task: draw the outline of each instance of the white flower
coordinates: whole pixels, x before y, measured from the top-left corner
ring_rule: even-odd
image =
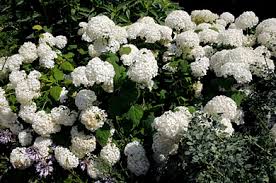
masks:
[[[216,24],[219,24],[223,26],[224,27],[228,26],[227,25],[227,22],[223,19],[217,19],[216,22]]]
[[[234,15],[228,12],[225,12],[221,14],[220,17],[221,19],[225,20],[227,24],[232,23],[236,20],[235,19]]]
[[[188,13],[182,10],[174,10],[176,11],[172,11],[166,18],[165,21],[165,25],[177,31],[177,32],[190,30],[194,28],[195,26],[195,25],[191,20],[191,18]]]
[[[20,55],[24,58],[23,63],[31,63],[37,59],[38,58],[36,45],[34,43],[30,42],[25,42],[19,49],[18,51]]]
[[[88,35],[87,34],[87,29],[88,23],[84,22],[80,22],[79,25],[81,27],[78,31],[78,35],[81,35],[82,36],[82,40],[86,41],[87,42],[92,42],[92,41]]]
[[[137,22],[126,27],[126,29],[128,33],[128,38],[131,39],[135,39],[138,37],[139,37],[146,40],[144,41],[147,43],[154,43],[158,41],[164,41],[164,43],[168,43],[168,42],[172,41],[172,29],[169,27],[160,25],[155,23],[154,19],[150,17],[144,17],[140,19]]]
[[[200,42],[205,43],[203,44],[216,43],[217,41],[217,39],[219,34],[218,32],[211,29],[206,29],[198,33],[199,38]]]
[[[238,83],[244,84],[245,83],[249,83],[252,79],[252,75],[249,69],[247,64],[243,63],[233,63],[229,62],[229,63],[224,64],[220,69],[221,74],[226,78],[228,77],[226,76],[233,76],[237,82]]]
[[[152,149],[154,153],[153,156],[156,162],[160,163],[165,161],[168,157],[168,156],[176,153],[178,148],[178,141],[176,141],[173,139],[168,138],[164,136],[157,132],[157,133],[154,134],[153,138]]]
[[[18,147],[14,149],[13,149],[10,155],[10,161],[12,164],[14,168],[19,169],[25,169],[31,166],[33,162],[32,161],[28,156],[26,152],[26,148],[24,147]]]
[[[203,30],[208,29],[213,25],[209,23],[201,23],[199,24],[195,27],[195,31],[199,31],[199,32]]]
[[[7,58],[6,62],[7,68],[11,71],[19,70],[21,65],[22,65],[22,63],[24,59],[20,54],[17,54],[13,55]]]
[[[264,31],[265,30],[267,30],[265,29],[272,26],[276,26],[276,18],[271,18],[264,20],[259,24],[258,25],[256,28],[256,35],[258,35]]]
[[[204,57],[205,53],[205,52],[202,46],[198,46],[194,47],[191,51],[190,55],[194,58],[195,58],[195,59],[200,57]]]
[[[69,170],[67,169],[72,169],[77,167],[79,163],[79,159],[68,149],[60,146],[57,146],[55,149],[55,157],[57,161],[63,168]]]
[[[54,59],[57,58],[57,53],[51,49],[51,47],[46,44],[39,44],[38,49],[37,47],[37,52],[39,57],[39,61],[40,65],[46,68],[53,68],[54,66]]]
[[[133,63],[127,72],[128,77],[133,81],[134,81],[142,85],[151,89],[153,85],[153,81],[152,80],[158,73],[158,67],[157,62],[153,54],[150,50],[146,49],[142,49],[134,56],[133,60],[135,61]]]
[[[30,103],[26,105],[21,105],[20,108],[19,114],[18,114],[20,118],[24,120],[27,123],[32,123],[35,116],[36,111],[37,109],[36,104],[37,103],[34,102]]]
[[[34,116],[32,126],[35,132],[40,135],[46,137],[53,133],[59,132],[61,130],[60,125],[57,124],[53,122],[51,115],[52,114],[48,114],[44,111],[38,111],[37,113],[36,111],[35,118]]]
[[[181,33],[176,36],[176,41],[177,47],[178,45],[181,49],[192,48],[199,45],[199,41],[200,41],[198,36],[199,35],[192,31],[186,31]]]
[[[209,10],[195,10],[191,12],[191,15],[192,21],[196,23],[197,24],[205,22],[208,23],[212,23],[217,19],[220,17],[218,15],[213,13]]]
[[[87,63],[86,70],[85,69],[86,76],[89,82],[89,84],[94,83],[99,84],[103,83],[104,84],[108,84],[112,83],[112,88],[113,86],[113,79],[115,75],[115,71],[113,65],[106,61],[102,61],[100,58],[96,57],[94,58]]]
[[[108,164],[113,165],[120,160],[120,149],[113,143],[108,143],[107,145],[103,147],[100,153],[100,157],[108,163]]]
[[[65,36],[59,35],[60,36],[56,36],[55,39],[55,44],[57,48],[62,49],[66,46],[67,42],[67,38]]]
[[[76,120],[77,118],[77,112],[73,110],[71,112],[70,109],[68,107],[61,105],[58,107],[56,107],[51,110],[51,114],[53,122],[57,124],[68,126],[72,126]]]
[[[47,44],[52,47],[53,45],[54,47],[56,43],[56,39],[55,38],[51,33],[47,32],[42,34],[41,33],[39,40],[39,44]]]
[[[258,35],[257,39],[259,43],[269,48],[272,52],[271,52],[273,56],[275,56],[276,50],[276,25],[271,26],[267,27]]]
[[[59,98],[60,103],[65,103],[68,98],[67,93],[68,95],[68,90],[64,87],[62,87],[62,90],[60,94],[60,98],[59,96],[60,100]]]
[[[82,83],[84,86],[88,86],[89,84],[89,82],[87,78],[85,73],[86,67],[84,66],[80,66],[76,68],[71,73],[71,75],[73,84],[77,87],[81,85]],[[92,84],[90,84],[91,86],[95,83],[92,82]]]
[[[14,88],[16,87],[18,83],[23,82],[27,77],[27,75],[25,71],[23,70],[19,71],[12,71],[9,76],[9,80],[13,87]]]
[[[153,128],[157,130],[157,132],[166,137],[173,139],[179,139],[183,133],[187,130],[189,122],[190,122],[191,115],[187,108],[182,106],[181,107],[177,107],[175,112],[171,111],[168,111],[163,114],[159,117],[156,117],[153,122],[152,125]]]
[[[8,69],[6,63],[6,61],[7,57],[0,57],[0,80],[1,80],[7,77],[8,75]]]
[[[230,119],[226,118],[224,118],[219,122],[224,126],[224,130],[221,131],[225,133],[226,133],[230,136],[233,134],[234,130],[231,123]]]
[[[132,141],[134,142],[129,143],[125,146],[124,153],[127,157],[127,166],[129,170],[137,176],[144,175],[146,174],[149,169],[150,164],[147,157],[144,149],[142,145],[137,141]]]
[[[87,129],[93,132],[94,131],[103,126],[107,119],[107,115],[104,110],[101,109],[95,106],[91,106],[83,111],[80,116],[81,121],[82,125],[83,123]]]
[[[75,104],[78,108],[79,110],[83,110],[94,105],[92,104],[97,100],[97,96],[96,96],[94,91],[83,89],[84,90],[80,90],[77,94],[75,100]]]
[[[39,136],[41,137],[38,137],[36,138],[34,143],[33,146],[35,148],[38,150],[40,156],[44,158],[48,157],[50,152],[50,147],[53,143],[53,142],[51,138],[43,137]]]
[[[115,25],[115,23],[110,19],[107,16],[103,15],[97,15],[99,16],[92,17],[89,21],[87,25],[87,32],[86,32],[90,39],[93,41],[100,38],[108,38],[112,32],[112,30]]]
[[[204,112],[205,112],[212,115],[213,114],[221,114],[221,115],[223,118],[234,119],[236,115],[237,111],[237,106],[235,102],[231,98],[221,95],[213,98],[206,104],[204,108]]]
[[[127,44],[125,45],[124,46],[123,44],[122,49],[127,48],[131,49],[130,50],[130,51],[127,55],[126,53],[122,54],[120,59],[121,59],[124,65],[129,66],[133,64],[135,55],[138,54],[139,50],[135,45],[131,44]]]
[[[218,44],[221,44],[226,46],[230,45],[229,46],[239,47],[242,46],[244,37],[243,38],[243,34],[242,30],[238,29],[230,29],[220,32],[217,38],[218,42]]]
[[[209,70],[209,59],[206,57],[204,57],[200,58],[200,57],[196,59],[196,61],[191,63],[191,68],[193,76],[198,77],[202,77],[206,75],[207,73],[208,68]]]
[[[78,132],[77,129],[77,127],[73,127],[71,131],[71,144],[70,149],[78,158],[82,158],[88,154],[92,152],[96,149],[96,138],[92,135],[86,135],[82,132]]]
[[[244,38],[243,45],[249,47],[251,47],[255,45],[257,41],[257,39],[255,35],[248,35],[244,36]]]
[[[23,146],[27,146],[31,144],[32,142],[32,138],[33,138],[31,133],[26,130],[25,131],[21,131],[18,135],[19,143]]]
[[[248,28],[252,28],[256,25],[258,24],[259,20],[259,19],[255,14],[254,12],[250,11],[245,11],[247,12],[243,12],[240,16],[236,18],[235,23],[236,27],[240,29],[246,30]]]

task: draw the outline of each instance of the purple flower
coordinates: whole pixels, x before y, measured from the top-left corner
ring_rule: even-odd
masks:
[[[41,158],[41,156],[39,152],[39,149],[35,147],[28,147],[26,150],[26,152],[30,159],[36,162],[40,160]]]
[[[52,158],[48,158],[50,159],[44,159],[40,161],[35,165],[36,170],[37,174],[38,172],[40,177],[44,177],[44,178],[48,176],[49,175],[51,175],[54,169],[53,170],[53,165]]]
[[[14,140],[12,132],[11,132],[7,129],[5,130],[0,130],[0,144],[6,144]]]

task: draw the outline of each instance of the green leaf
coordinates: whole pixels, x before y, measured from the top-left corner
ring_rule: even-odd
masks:
[[[69,62],[65,61],[67,62],[63,62],[61,65],[61,68],[65,71],[73,72],[72,71],[74,70],[74,66]]]
[[[34,30],[35,30],[39,31],[43,29],[42,26],[38,25],[35,25],[31,28]]]
[[[126,70],[124,66],[121,66],[116,63],[117,61],[118,63],[119,59],[115,54],[115,56],[111,56],[106,59],[107,61],[113,65],[115,71],[114,82],[115,89],[121,85],[126,78]]]
[[[108,129],[100,128],[102,129],[98,129],[96,132],[96,138],[99,143],[101,146],[105,146],[107,144],[109,136],[110,136],[110,130]]]
[[[127,119],[131,121],[132,123],[132,129],[138,126],[140,122],[141,118],[142,119],[144,112],[143,108],[142,107],[138,105],[133,105],[135,106],[131,106],[131,107],[127,113],[126,115]]]
[[[53,69],[53,74],[54,78],[58,81],[60,81],[64,79],[64,73],[56,67]]]
[[[68,59],[72,59],[73,58],[75,54],[71,52],[67,52],[69,53],[63,55],[64,58]]]
[[[51,88],[50,91],[50,95],[55,101],[59,101],[60,96],[62,89],[60,86],[55,86]]]
[[[87,51],[85,51],[81,48],[76,50],[81,54],[82,55],[88,54],[87,53]]]
[[[238,91],[239,92],[235,92],[235,93],[231,95],[231,97],[236,103],[238,107],[239,107],[244,100],[246,96],[245,93]]]
[[[124,54],[128,55],[131,51],[131,48],[129,47],[121,47],[119,51],[120,55],[124,55]]]

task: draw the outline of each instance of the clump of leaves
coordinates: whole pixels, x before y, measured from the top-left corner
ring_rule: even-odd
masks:
[[[275,177],[273,177],[275,173],[275,161],[276,149],[274,137],[270,133],[260,136],[255,136],[238,134],[234,134],[230,137],[224,134],[218,133],[214,126],[210,126],[202,125],[198,117],[196,120],[192,121],[188,131],[184,136],[179,149],[178,154],[171,157],[162,171],[160,180],[163,182],[170,180],[170,182],[198,182],[202,183],[217,182],[233,182],[237,183],[252,182],[273,182]]]

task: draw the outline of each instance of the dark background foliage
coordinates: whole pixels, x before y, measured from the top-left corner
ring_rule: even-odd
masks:
[[[240,15],[242,12],[247,11],[254,11],[259,18],[262,19],[275,17],[276,14],[275,9],[275,5],[274,7],[275,1],[273,0],[174,0],[175,2],[179,2],[180,6],[184,7],[185,10],[189,12],[196,9],[208,9],[216,13],[222,13],[226,11],[230,12],[236,16]]]

